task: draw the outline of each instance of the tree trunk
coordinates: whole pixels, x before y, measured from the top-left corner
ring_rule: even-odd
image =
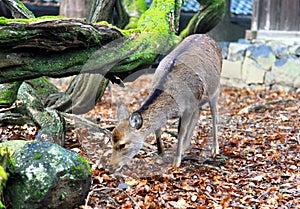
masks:
[[[62,16],[74,18],[88,18],[90,13],[92,2],[89,0],[61,0],[59,10],[59,14]]]
[[[55,142],[60,144],[64,134],[64,120],[62,114],[54,110],[77,113],[84,113],[93,108],[98,99],[102,96],[109,80],[120,84],[124,78],[134,72],[152,64],[157,57],[168,52],[184,37],[196,32],[205,32],[215,25],[217,21],[223,14],[223,4],[225,0],[203,0],[201,12],[195,15],[188,27],[180,36],[176,36],[182,0],[171,1],[153,0],[149,9],[145,10],[145,4],[139,4],[140,0],[124,0],[129,4],[122,9],[121,0],[116,0],[114,6],[119,16],[125,17],[126,21],[120,21],[119,24],[124,24],[129,19],[128,30],[122,30],[108,25],[91,24],[78,19],[56,18],[44,18],[11,20],[0,17],[0,42],[1,46],[0,53],[0,83],[8,83],[5,88],[0,88],[1,95],[8,95],[0,98],[0,102],[7,110],[14,100],[19,89],[18,97],[24,105],[13,110],[17,119],[24,112],[41,128],[38,138],[55,140],[61,139]],[[27,81],[21,85],[22,80],[37,78],[42,76],[61,77],[79,74],[71,84],[66,92],[58,92],[53,85],[43,78]],[[90,20],[97,20],[102,16],[101,8],[105,8],[105,2],[112,6],[112,1],[105,0],[97,2],[91,9],[95,14],[90,16]],[[212,18],[212,23],[202,31],[203,25],[207,25],[208,18]],[[15,115],[2,115],[0,118],[13,118]],[[23,95],[31,95],[35,95],[27,100]],[[41,92],[41,85],[46,87]],[[106,20],[111,20],[108,16]],[[31,103],[36,103],[34,107]],[[112,9],[109,14],[113,13]]]

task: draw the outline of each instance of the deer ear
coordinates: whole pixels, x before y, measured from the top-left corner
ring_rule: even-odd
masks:
[[[129,120],[130,126],[138,130],[139,129],[141,128],[143,121],[143,120],[140,113],[136,112],[134,112],[129,118]]]
[[[125,119],[128,119],[129,117],[129,111],[127,107],[124,103],[121,103],[118,107],[117,111],[117,115],[118,121],[119,122]]]

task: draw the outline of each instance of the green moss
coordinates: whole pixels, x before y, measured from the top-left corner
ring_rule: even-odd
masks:
[[[1,144],[0,149],[0,195],[2,195],[3,190],[9,177],[9,173],[8,172],[14,164],[14,160],[13,162],[11,155],[12,155],[11,149],[10,151],[6,146],[2,146]],[[1,201],[0,199],[0,209],[5,207]]]
[[[36,156],[35,155],[33,159],[35,160],[38,160],[42,158],[43,154],[42,153],[38,153]]]
[[[129,37],[134,34],[138,34],[142,31],[140,29],[136,28],[134,29],[128,29],[119,31],[124,35],[124,36]]]
[[[78,156],[77,160],[83,163],[88,170],[89,173],[91,174],[92,171],[91,170],[90,164],[88,162],[84,157],[80,156]]]
[[[61,196],[61,200],[65,200],[66,198],[67,192],[62,192]]]
[[[172,32],[170,26],[170,24],[174,24],[169,22],[169,18],[168,15],[172,13],[174,14],[175,6],[175,1],[171,0],[154,0],[151,5],[149,9],[142,15],[138,23],[138,27],[141,31],[146,32],[157,32],[163,34],[167,34]]]
[[[0,17],[0,25],[7,25],[7,24],[16,22],[19,23],[24,23],[29,24],[35,22],[42,21],[40,20],[55,19],[62,19],[66,17],[60,16],[43,16],[41,17],[33,18],[29,19],[19,18],[12,19],[3,17]]]
[[[71,172],[70,170],[71,175],[72,175],[76,178],[81,178],[83,174],[84,175],[85,175],[87,170],[88,172],[88,174],[91,175],[91,169],[89,164],[86,159],[80,156],[79,157],[78,155],[77,160],[79,163],[77,165],[73,165],[71,168]]]
[[[6,106],[10,106],[14,103],[17,98],[17,93],[19,88],[21,84],[21,82],[11,82],[13,83],[0,84],[0,104]]]
[[[142,14],[147,10],[147,5],[145,1],[143,0],[134,0],[136,1],[128,0],[124,0],[124,7],[126,11],[129,16],[129,22],[126,26],[126,29],[132,29],[137,28],[139,19]]]
[[[41,97],[44,100],[48,98],[49,96],[49,95],[57,93],[59,91],[57,87],[50,82],[46,77],[39,77],[41,78],[33,79],[32,79],[26,82],[29,83],[36,91],[36,92],[40,98]]]

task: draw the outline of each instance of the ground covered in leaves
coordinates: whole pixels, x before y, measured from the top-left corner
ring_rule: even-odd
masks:
[[[180,168],[171,168],[172,155],[176,146],[177,127],[178,121],[174,119],[169,121],[163,135],[164,144],[166,151],[164,156],[157,155],[154,137],[150,135],[141,151],[128,166],[118,173],[112,173],[108,164],[111,146],[109,135],[116,122],[116,107],[122,100],[133,112],[141,105],[148,93],[148,89],[152,75],[144,76],[132,83],[126,83],[126,89],[112,86],[95,109],[84,116],[109,131],[97,132],[82,128],[68,131],[66,139],[66,147],[87,157],[93,168],[93,183],[85,203],[77,208],[98,208],[300,208],[300,96],[299,92],[292,92],[270,91],[259,89],[234,88],[222,87],[219,100],[219,131],[220,153],[215,160],[209,157],[210,145],[212,140],[210,111],[207,106],[203,107],[197,126],[194,132],[191,148],[186,152]],[[24,127],[12,127],[0,127],[1,138],[12,138],[33,139],[37,128],[28,126]]]

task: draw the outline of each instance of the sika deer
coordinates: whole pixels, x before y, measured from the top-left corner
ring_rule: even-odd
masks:
[[[179,117],[179,124],[178,143],[176,152],[173,163],[173,166],[179,167],[181,163],[181,157],[187,147],[189,146],[191,137],[199,116],[200,107],[208,101],[212,113],[213,133],[213,144],[212,155],[219,154],[219,146],[217,138],[216,118],[217,116],[217,100],[219,92],[220,74],[221,73],[222,61],[221,48],[207,35],[196,34],[186,38],[167,56],[161,61],[154,75],[151,92],[147,99],[141,107],[130,115],[125,105],[120,107],[118,111],[118,117],[119,123],[112,133],[112,143],[113,147],[111,160],[111,164],[115,170],[120,168],[125,164],[142,148],[145,138],[150,134],[156,132],[158,151],[163,153],[163,149],[160,137],[160,130],[170,118]]]

